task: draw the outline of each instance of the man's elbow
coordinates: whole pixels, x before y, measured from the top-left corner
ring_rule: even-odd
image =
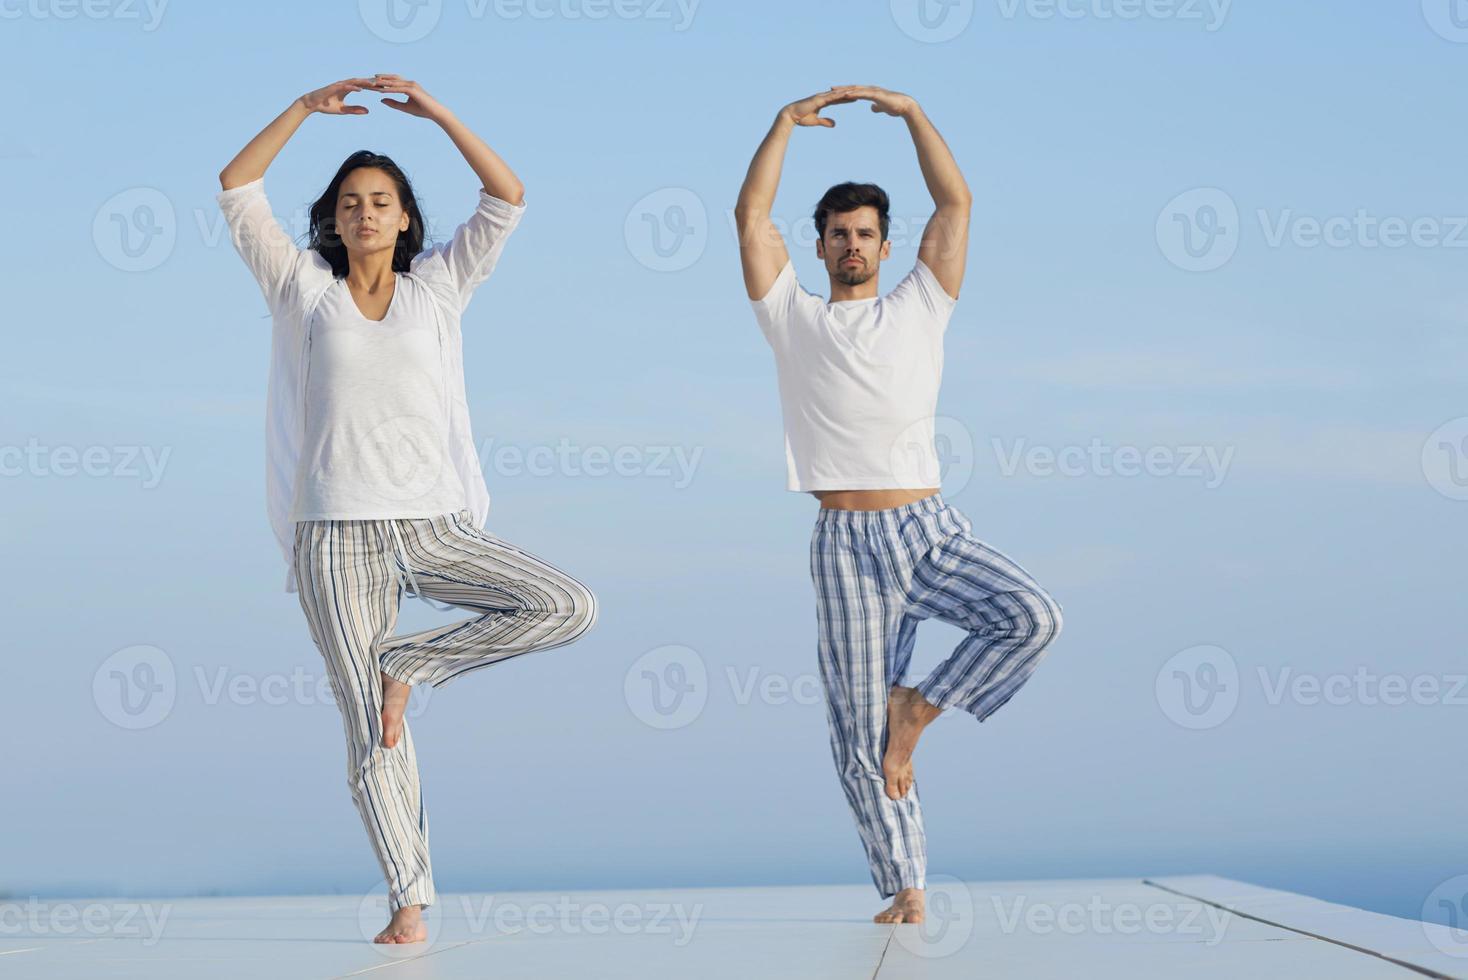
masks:
[[[773,224],[769,205],[754,202],[740,201],[735,206],[733,213],[735,226],[741,243],[747,242],[753,237],[766,238],[770,236]]]

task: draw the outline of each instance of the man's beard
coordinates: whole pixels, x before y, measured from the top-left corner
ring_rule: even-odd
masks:
[[[875,269],[869,269],[865,263],[856,267],[848,267],[845,263],[847,258],[843,258],[839,263],[834,275],[837,280],[846,286],[854,286],[862,284],[871,278],[875,273]]]

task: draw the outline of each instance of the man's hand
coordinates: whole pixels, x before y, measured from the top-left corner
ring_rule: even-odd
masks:
[[[830,105],[853,102],[856,98],[841,91],[852,86],[833,86],[828,91],[816,94],[788,105],[781,110],[781,114],[797,125],[804,126],[822,126],[829,128],[836,126],[834,120],[819,115],[820,110]]]
[[[345,102],[346,96],[369,87],[372,80],[363,78],[349,78],[331,84],[304,94],[297,101],[310,113],[358,115],[369,113],[366,107]]]
[[[916,100],[907,95],[875,86],[852,86],[838,86],[838,90],[848,97],[845,101],[866,100],[872,103],[871,110],[898,117],[906,117],[917,108]]]

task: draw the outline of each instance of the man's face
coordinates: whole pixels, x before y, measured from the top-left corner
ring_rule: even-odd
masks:
[[[890,251],[890,240],[883,241],[877,209],[871,206],[862,206],[852,211],[829,214],[824,234],[817,244],[818,257],[822,258],[832,279],[848,286],[860,285],[877,274],[879,262],[886,259]]]

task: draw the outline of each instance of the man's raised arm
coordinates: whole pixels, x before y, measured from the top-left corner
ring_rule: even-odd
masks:
[[[781,109],[751,162],[735,207],[735,216],[740,245],[741,263],[748,296],[752,300],[761,299],[768,293],[778,274],[788,260],[787,248],[781,235],[771,219],[771,212],[791,131],[796,125],[834,127],[834,121],[819,115],[821,109],[828,105],[855,101],[842,89],[834,88],[790,104]]]
[[[872,102],[872,110],[903,118],[907,123],[914,142],[921,171],[935,205],[934,215],[925,228],[918,256],[933,272],[948,295],[957,299],[964,274],[972,196],[967,184],[949,148],[916,101],[908,96],[873,86],[857,86],[846,88],[846,94]]]

